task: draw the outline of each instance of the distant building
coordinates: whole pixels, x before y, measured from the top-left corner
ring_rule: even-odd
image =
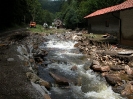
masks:
[[[54,24],[57,28],[61,28],[63,25],[62,21],[58,19],[56,19],[55,21],[54,19]]]
[[[95,32],[104,33],[116,33],[120,44],[127,45],[128,45],[132,46],[133,44],[133,0],[126,0],[126,1],[120,4],[106,8],[98,10],[84,17],[88,19],[88,32],[97,33]]]

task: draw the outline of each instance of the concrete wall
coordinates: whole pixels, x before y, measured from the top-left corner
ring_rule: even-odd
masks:
[[[120,12],[120,17],[122,21],[121,20],[122,25],[121,23],[122,32],[122,35],[124,39],[132,39],[133,41],[133,9],[126,9],[128,10],[124,10]]]
[[[89,32],[96,33],[118,33],[119,31],[119,20],[112,15],[112,13],[107,13],[109,14],[106,14],[98,16],[93,17],[88,19],[88,32],[91,33]],[[118,17],[119,17],[119,12],[114,12],[114,15]]]
[[[120,12],[120,17],[122,21],[121,22],[121,30],[122,32],[121,43],[125,45],[133,45],[133,8],[131,9],[127,9]]]

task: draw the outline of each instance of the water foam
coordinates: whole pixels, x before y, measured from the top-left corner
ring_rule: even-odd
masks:
[[[64,41],[56,41],[52,40],[48,42],[47,41],[47,46],[46,47],[50,48],[54,48],[67,49],[74,49],[74,44],[77,42],[67,41],[68,42]]]

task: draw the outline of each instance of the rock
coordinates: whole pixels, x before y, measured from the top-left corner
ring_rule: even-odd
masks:
[[[92,68],[94,71],[101,71],[101,66],[99,65],[93,65]]]
[[[102,66],[100,71],[103,72],[105,72],[110,71],[110,67],[108,66]]]
[[[100,65],[99,61],[95,60],[93,60],[93,65]]]
[[[30,65],[29,61],[25,61],[24,64],[24,66],[29,67]]]
[[[124,86],[122,85],[118,86],[116,86],[112,87],[112,90],[117,93],[121,94],[121,91],[124,90]]]
[[[8,58],[7,61],[14,61],[14,58]]]
[[[129,95],[133,93],[133,85],[129,82],[128,82],[125,87],[125,89],[121,91],[121,94],[124,95]]]
[[[72,71],[76,71],[77,70],[77,66],[73,66],[71,69]]]
[[[77,36],[82,36],[82,33],[76,33]]]
[[[82,36],[79,36],[76,35],[72,36],[72,39],[75,40],[81,40],[82,38]]]
[[[77,47],[81,44],[77,43],[73,46],[76,47]]]
[[[94,71],[106,72],[110,70],[110,67],[108,66],[103,66],[97,65],[93,65],[92,68]]]
[[[47,95],[50,94],[44,86],[41,86],[38,84],[32,82],[31,83],[33,86],[39,92],[44,96],[45,99],[50,99],[50,97]],[[48,94],[47,93],[48,93]]]
[[[49,82],[46,81],[42,79],[40,79],[39,82],[40,85],[43,86],[45,86],[48,90],[50,87],[50,86]]]
[[[36,44],[34,44],[33,47],[34,49],[38,49],[38,45]]]
[[[49,95],[50,94],[45,94],[44,97],[44,99],[51,99]]]
[[[133,67],[133,61],[131,61],[127,64],[131,67]]]
[[[116,74],[109,74],[105,75],[105,78],[106,80],[109,84],[114,86],[114,85],[118,84],[122,81],[120,77],[120,75]]]
[[[113,65],[115,66],[111,66],[111,70],[117,71],[124,70],[124,67],[120,65],[115,65],[117,66]]]
[[[58,75],[51,72],[50,71],[50,75],[56,80],[56,84],[57,83],[60,85],[65,85],[69,86],[69,82],[73,82],[69,80],[64,77]]]
[[[34,81],[34,83],[39,81],[40,79],[37,75],[31,72],[27,72],[26,74],[27,78],[31,80],[33,83]]]
[[[125,69],[126,73],[129,75],[133,74],[133,70],[127,65],[126,64]]]
[[[106,61],[104,60],[109,61],[109,55],[106,55],[102,57],[103,60]]]
[[[101,75],[104,77],[109,74],[107,73],[109,72],[103,72]]]

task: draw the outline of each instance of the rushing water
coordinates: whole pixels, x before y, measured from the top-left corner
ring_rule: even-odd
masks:
[[[73,47],[76,42],[59,38],[55,35],[50,35],[45,38],[47,41],[39,47],[42,49],[44,49],[48,51],[48,54],[45,58],[44,56],[45,62],[44,64],[47,64],[47,66],[39,66],[39,76],[45,80],[46,80],[52,84],[52,86],[50,90],[51,95],[50,95],[52,99],[124,99],[118,94],[113,92],[113,91],[110,86],[107,85],[104,79],[97,74],[95,73],[91,70],[84,70],[83,66],[88,62],[87,57],[79,52],[77,48]],[[69,83],[69,86],[60,86],[56,84],[55,85],[55,81],[49,74],[50,70],[51,71],[70,80],[77,81],[78,78],[82,79],[81,82],[81,86],[76,85],[72,83]],[[72,71],[71,69],[73,66],[77,66],[77,70],[76,71]]]

